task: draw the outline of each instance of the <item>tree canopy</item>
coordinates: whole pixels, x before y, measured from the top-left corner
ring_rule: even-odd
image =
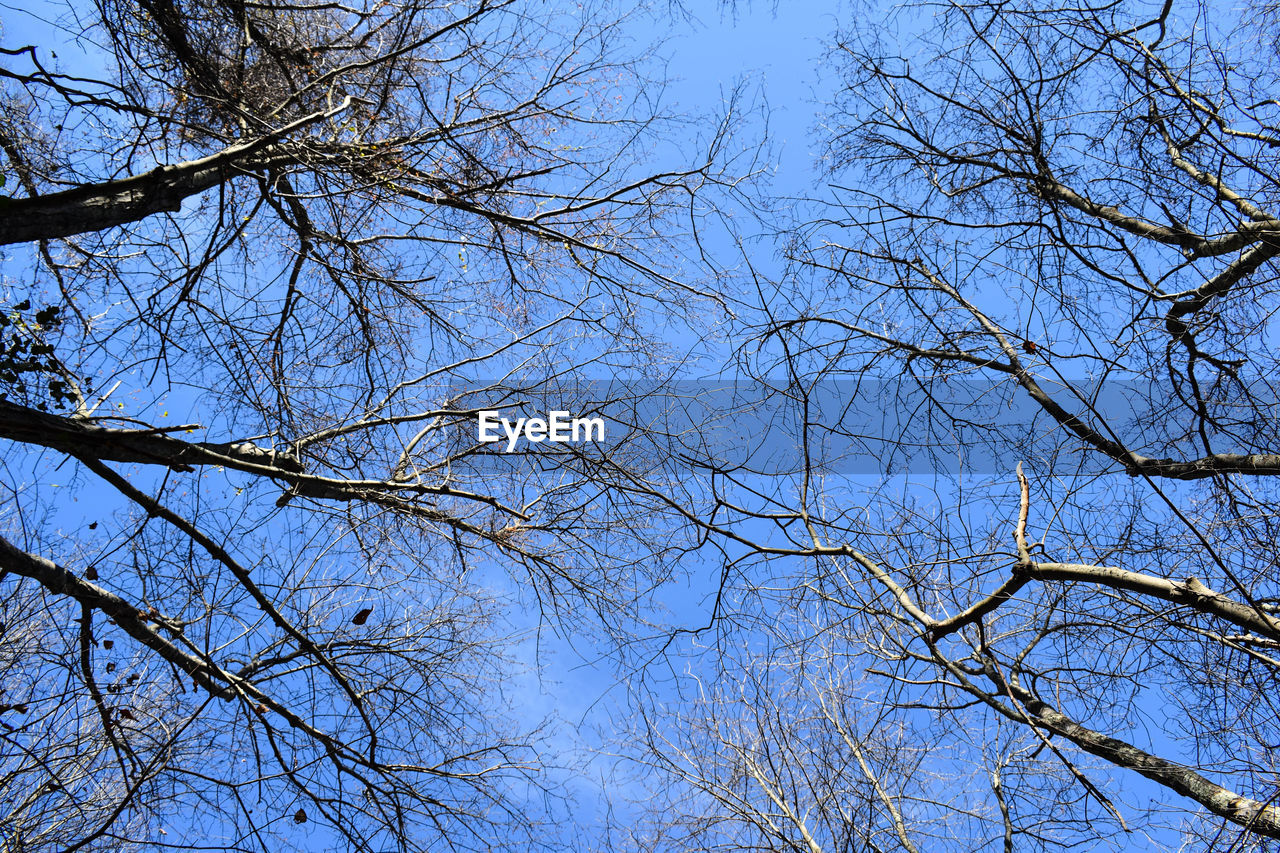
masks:
[[[186,846],[194,836],[214,849],[488,849],[548,844],[544,742],[535,720],[501,710],[510,673],[499,569],[555,620],[591,612],[604,632],[631,619],[633,603],[668,572],[663,554],[679,542],[651,536],[645,519],[659,508],[621,493],[598,500],[615,464],[602,453],[530,452],[501,464],[475,438],[477,407],[544,402],[572,391],[564,374],[593,364],[659,366],[667,356],[634,325],[645,306],[677,323],[703,299],[675,251],[702,212],[691,207],[729,165],[715,127],[701,145],[664,143],[660,84],[622,41],[618,9],[603,5],[530,9],[516,2],[278,3],[160,1],[69,6],[58,20],[85,48],[77,61],[5,35],[0,117],[6,195],[0,202],[7,289],[0,426],[6,454],[3,556],[1,844],[8,850]]]
[[[69,6],[58,20],[86,46],[75,62],[5,34],[0,72],[5,311],[0,317],[0,418],[6,499],[0,525],[0,838],[3,849],[433,849],[846,850],[1274,849],[1280,836],[1280,608],[1275,259],[1280,253],[1280,15],[1269,5],[953,2],[839,10],[825,61],[826,92],[812,136],[819,181],[801,197],[769,194],[766,128],[731,91],[712,121],[669,115],[661,76],[635,36],[653,33],[649,12],[608,4],[419,1],[357,4],[145,0]],[[520,703],[512,655],[528,625],[593,637],[593,652],[628,670],[627,719],[610,718],[614,775],[579,822],[553,753],[558,735]],[[624,433],[598,445],[527,441],[511,454],[477,439],[480,412],[607,414]],[[697,607],[661,611],[692,590]]]
[[[769,299],[744,351],[743,368],[774,384],[805,457],[790,480],[766,492],[745,472],[721,471],[725,510],[711,526],[741,545],[722,620],[755,640],[718,643],[683,704],[650,703],[637,733],[656,777],[678,780],[655,814],[664,831],[641,846],[681,850],[1180,849],[1273,849],[1280,832],[1280,778],[1277,774],[1280,589],[1276,558],[1276,264],[1280,243],[1275,9],[1182,4],[1020,4],[918,3],[885,18],[850,20],[831,42],[828,67],[838,81],[818,129],[827,194],[785,231],[791,285]],[[849,475],[847,453],[872,454],[905,475],[872,482]],[[893,412],[892,429],[867,432],[866,410]]]

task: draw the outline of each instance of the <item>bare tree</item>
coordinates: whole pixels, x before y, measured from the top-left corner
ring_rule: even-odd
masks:
[[[1234,19],[1219,7],[1173,4],[1018,4],[952,2],[915,5],[879,25],[866,20],[839,33],[831,54],[842,86],[822,125],[833,198],[790,238],[794,286],[757,329],[749,367],[778,384],[805,454],[785,484],[706,461],[717,498],[704,523],[730,554],[717,600],[722,632],[745,626],[755,649],[721,675],[753,686],[741,696],[710,689],[649,743],[648,760],[688,783],[689,799],[661,815],[700,832],[700,849],[1027,849],[1128,847],[1136,837],[1169,849],[1273,850],[1280,835],[1280,718],[1275,699],[1280,670],[1275,326],[1280,215],[1274,8],[1250,5]],[[863,442],[885,459],[937,463],[965,448],[980,470],[936,480],[931,494],[915,479],[862,488],[826,447],[847,451]],[[872,702],[858,729],[825,714],[842,688],[784,673],[776,649],[794,649],[796,628],[776,627],[798,611],[813,650],[802,666],[838,674]],[[868,393],[873,387],[898,408],[900,430],[868,439],[857,415],[886,404]],[[858,761],[859,750],[891,751],[905,730],[916,761],[906,771]],[[857,803],[842,815],[816,791],[838,779]],[[857,384],[841,409],[819,399],[826,380]],[[829,738],[849,734],[832,753],[809,731],[815,719]],[[752,789],[752,771],[772,749],[777,759]]]
[[[598,498],[614,477],[632,483],[643,458],[543,446],[504,458],[476,441],[477,409],[554,407],[593,364],[660,366],[667,356],[635,320],[646,301],[674,319],[711,305],[674,248],[703,211],[694,201],[729,165],[720,128],[693,154],[658,144],[660,83],[640,76],[644,63],[620,52],[620,22],[594,6],[533,6],[507,1],[383,3],[108,2],[67,8],[57,24],[85,50],[81,60],[61,59],[46,45],[8,43],[3,49],[0,132],[7,197],[0,198],[0,242],[8,247],[0,435],[5,439],[4,538],[0,543],[0,846],[4,849],[487,849],[557,844],[566,834],[547,828],[538,735],[501,713],[505,662],[494,571],[503,571],[550,615],[595,614],[613,629],[669,570],[664,554],[682,543],[640,489]]]

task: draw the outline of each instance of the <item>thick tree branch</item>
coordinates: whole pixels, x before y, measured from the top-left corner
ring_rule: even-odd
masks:
[[[450,524],[460,521],[441,510],[412,502],[401,495],[430,495],[456,498],[486,504],[525,521],[530,517],[486,495],[455,489],[443,484],[432,485],[399,481],[349,480],[306,474],[301,461],[295,456],[244,442],[217,443],[187,442],[154,430],[123,430],[98,426],[83,419],[61,417],[0,400],[0,437],[24,444],[42,446],[78,457],[134,464],[163,465],[177,471],[190,471],[199,466],[220,466],[280,481],[290,486],[287,494],[341,501],[361,500]]]
[[[1191,768],[1150,754],[1124,741],[1106,735],[1082,725],[1011,681],[1006,681],[1005,687],[1039,722],[1052,731],[1065,737],[1083,750],[1119,766],[1132,770],[1197,802],[1215,814],[1258,834],[1273,838],[1280,838],[1280,807],[1242,796],[1218,785]]]
[[[230,699],[231,693],[218,680],[223,676],[215,666],[188,655],[163,636],[153,626],[153,620],[149,619],[132,604],[111,592],[42,557],[25,552],[0,535],[0,570],[32,579],[54,594],[71,598],[86,608],[103,612],[132,638],[184,672],[214,695]]]
[[[184,199],[202,192],[238,174],[250,174],[267,168],[297,163],[297,154],[274,149],[278,142],[297,129],[344,112],[355,99],[349,95],[335,109],[311,114],[249,141],[238,143],[205,157],[169,166],[159,166],[148,172],[117,180],[84,185],[59,192],[24,198],[0,199],[0,245],[59,238],[102,230],[137,221],[157,213],[178,211]]]

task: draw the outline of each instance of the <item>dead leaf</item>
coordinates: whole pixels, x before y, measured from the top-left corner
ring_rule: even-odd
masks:
[[[359,611],[351,620],[352,624],[357,625],[364,625],[373,610],[370,606]]]

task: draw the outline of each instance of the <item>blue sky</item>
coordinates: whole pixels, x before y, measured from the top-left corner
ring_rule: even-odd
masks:
[[[781,196],[825,195],[814,162],[813,130],[822,104],[833,83],[820,72],[824,44],[840,15],[854,14],[847,4],[742,4],[733,12],[706,1],[690,9],[695,21],[676,16],[636,26],[635,42],[664,39],[657,57],[670,79],[664,99],[678,111],[714,116],[733,87],[742,86],[748,102],[766,108],[743,127],[746,136],[766,134],[772,148],[772,191]],[[553,715],[566,723],[549,739],[570,761],[587,763],[588,772],[566,771],[562,775],[579,802],[571,821],[587,829],[602,818],[609,797],[615,809],[624,809],[627,796],[643,796],[644,790],[618,790],[616,780],[607,780],[610,758],[591,758],[591,750],[603,744],[597,737],[625,712],[628,700],[621,671],[607,658],[610,647],[587,628],[565,632],[536,618],[527,591],[505,573],[489,567],[487,584],[498,594],[524,604],[509,611],[512,628],[527,638],[516,650],[527,666],[514,674],[504,693],[509,706],[534,721]],[[694,627],[705,623],[716,579],[716,561],[710,557],[702,565],[691,559],[684,575],[657,595],[667,627]],[[93,61],[91,50],[79,61],[72,56],[83,49],[49,29],[43,5],[2,3],[5,44],[33,42],[56,47],[66,62]],[[775,245],[763,239],[747,245],[751,263],[767,278],[782,276]],[[655,664],[653,684],[672,684],[664,676],[683,676],[684,658],[674,654],[669,662]],[[83,521],[92,492],[86,492],[78,506],[62,506],[70,525]],[[730,265],[740,263],[736,247],[723,241],[714,247]],[[1142,796],[1145,784],[1135,776],[1128,792],[1136,799]],[[944,480],[933,498],[944,505],[949,492]],[[850,493],[868,481],[848,478]],[[671,331],[673,345],[682,345],[681,331]],[[767,129],[758,117],[767,113]]]
[[[749,4],[729,13],[713,3],[698,3],[692,17],[633,18],[635,43],[661,40],[657,54],[651,57],[655,75],[664,72],[670,81],[664,96],[668,108],[679,113],[706,116],[721,112],[729,92],[739,85],[754,111],[743,129],[747,138],[763,137],[767,130],[758,120],[767,108],[772,160],[768,165],[774,190],[790,196],[809,193],[814,181],[807,138],[815,117],[818,80],[815,68],[833,19],[827,14],[776,13],[765,4]],[[626,792],[601,782],[610,762],[591,758],[591,750],[604,746],[594,735],[625,711],[624,673],[605,658],[609,645],[586,631],[567,635],[538,619],[530,595],[501,570],[489,570],[491,590],[520,604],[509,610],[512,629],[528,638],[516,651],[520,660],[504,693],[508,706],[535,723],[549,716],[562,722],[548,742],[574,763],[591,762],[589,773],[570,771],[561,774],[580,803],[572,821],[587,830],[604,815],[607,787],[615,808],[624,808],[627,797],[644,792]],[[60,68],[94,71],[102,65],[92,43],[77,37],[63,4],[38,2],[0,2],[5,46],[35,44],[56,54]],[[660,618],[673,628],[704,624],[715,573],[690,565],[681,580],[659,595],[666,613]],[[109,533],[111,522],[95,504],[113,505],[113,496],[99,484],[77,490],[74,498],[54,504],[54,514],[45,520],[56,527],[75,532],[91,522],[101,524],[100,533]],[[137,396],[149,394],[144,376],[134,372],[128,408],[161,411],[172,421],[209,423],[209,413],[192,410],[196,402],[180,388],[167,390],[152,406]],[[752,261],[765,275],[780,270],[772,245],[757,243]],[[15,483],[35,477],[45,461],[30,458],[30,471],[9,467]],[[202,478],[226,479],[225,491],[239,487],[237,479],[220,472],[204,472]],[[67,462],[55,470],[71,477],[74,467]],[[736,254],[733,245],[717,247],[727,258]],[[142,471],[135,482],[146,484],[151,474]],[[13,269],[25,267],[11,251]],[[59,488],[69,484],[46,481],[44,485]]]

